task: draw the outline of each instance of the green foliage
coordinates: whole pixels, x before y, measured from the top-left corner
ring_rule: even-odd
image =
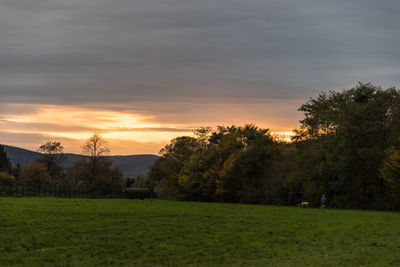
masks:
[[[134,180],[133,184],[129,187],[138,188],[146,188],[147,186],[147,180],[146,176],[137,176]]]
[[[225,161],[218,180],[217,195],[221,197],[226,202],[262,203],[265,195],[265,183],[269,180],[274,178],[274,166],[278,158],[278,151],[267,129],[260,129],[252,125],[248,125],[242,128],[240,126],[235,132],[229,130],[229,134],[225,135],[221,143],[216,147],[221,149],[224,154],[233,147],[239,148],[231,152]],[[240,143],[235,145],[235,140]]]
[[[135,178],[125,178],[125,186],[124,184],[125,188],[128,188],[132,186],[135,180]]]
[[[0,185],[9,185],[13,184],[14,180],[15,182],[15,177],[10,174],[6,172],[0,172]]]
[[[31,184],[54,184],[77,187],[84,184],[99,187],[105,187],[112,190],[121,188],[123,181],[123,175],[120,169],[114,166],[110,160],[102,156],[108,149],[104,140],[98,135],[93,135],[85,144],[85,149],[92,149],[93,154],[87,159],[83,159],[74,163],[66,172],[61,165],[64,159],[63,153],[64,149],[60,142],[48,142],[37,149],[42,153],[35,163],[25,166],[20,172],[17,167],[14,172],[19,174],[19,182]]]
[[[385,158],[381,172],[383,179],[389,184],[396,196],[396,197],[400,197],[400,151],[392,149],[387,152],[387,157]]]
[[[53,180],[60,182],[63,177],[64,173],[64,169],[61,164],[64,160],[64,156],[63,154],[64,148],[60,142],[48,142],[45,144],[40,146],[38,150],[42,155],[36,160],[40,163],[44,164],[47,168],[48,172]]]
[[[215,192],[216,194],[216,181],[218,177],[218,169],[215,163],[217,159],[217,154],[214,149],[213,151],[208,150],[195,154],[193,154],[187,161],[179,174],[179,185],[181,186],[183,193],[185,199],[188,199],[200,201],[215,201],[216,199]]]
[[[175,139],[160,152],[164,154],[153,167],[149,175],[149,183],[159,196],[178,199],[209,201],[259,203],[264,201],[266,190],[266,182],[276,178],[274,171],[279,151],[270,134],[268,129],[261,129],[253,125],[247,125],[243,127],[219,127],[215,133],[206,128],[195,131],[195,137],[180,137]]]
[[[322,193],[326,193],[331,205],[342,207],[375,208],[387,208],[382,200],[386,198],[386,186],[379,172],[387,149],[399,143],[399,126],[398,111],[400,107],[400,92],[393,88],[384,90],[371,84],[364,84],[360,83],[354,88],[340,92],[321,93],[317,99],[312,99],[298,110],[304,112],[305,118],[301,121],[302,125],[294,139],[297,145],[298,153],[296,159],[296,165],[293,169],[304,190],[302,195],[307,199],[316,199]]]
[[[4,148],[5,147],[0,145],[0,172],[6,172],[10,173],[12,169],[10,161]]]
[[[163,155],[161,158],[156,161],[148,176],[148,187],[156,192],[159,197],[168,198],[180,199],[184,198],[183,191],[179,182],[179,175],[184,165],[185,161],[193,155],[194,153],[202,151],[203,145],[195,138],[183,136],[173,139],[170,144],[160,151]]]
[[[400,262],[400,238],[395,238],[400,229],[400,214],[391,212],[383,212],[331,209],[324,213],[317,209],[253,205],[185,202],[154,200],[47,198],[1,198],[0,203],[0,266],[259,266],[398,266]]]
[[[79,185],[88,184],[94,186],[106,187],[112,189],[118,189],[122,187],[123,181],[123,175],[120,169],[112,164],[112,161],[104,157],[100,157],[96,159],[96,174],[97,175],[93,176],[93,161],[84,159],[76,162],[68,170],[66,179],[70,185],[79,186]]]
[[[52,184],[52,179],[48,171],[47,167],[43,164],[39,162],[35,162],[28,165],[23,168],[20,174],[20,182],[28,184]]]

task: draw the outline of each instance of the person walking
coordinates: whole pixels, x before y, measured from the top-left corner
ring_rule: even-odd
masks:
[[[321,205],[320,209],[323,209],[325,212],[326,206],[326,204],[327,200],[325,196],[325,194],[323,194],[321,198]]]

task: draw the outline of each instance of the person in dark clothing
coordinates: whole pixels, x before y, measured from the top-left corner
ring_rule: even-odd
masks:
[[[324,194],[323,194],[321,198],[321,205],[320,209],[324,209],[325,211],[327,199],[326,198]]]

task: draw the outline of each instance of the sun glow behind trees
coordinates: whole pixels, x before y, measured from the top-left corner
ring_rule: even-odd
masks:
[[[65,106],[44,106],[32,105],[35,111],[28,114],[3,114],[0,123],[8,133],[21,134],[43,135],[48,138],[57,139],[61,139],[70,144],[74,147],[66,146],[67,150],[76,152],[80,150],[78,143],[86,139],[92,135],[94,131],[100,132],[106,138],[115,143],[126,141],[133,141],[145,143],[150,142],[161,142],[160,148],[171,139],[177,136],[188,134],[192,129],[187,129],[185,125],[178,125],[164,124],[151,121],[152,117],[131,113],[125,113],[108,110],[86,109],[77,107]],[[17,105],[23,108],[25,105]],[[38,146],[33,143],[33,147]],[[152,151],[154,154],[158,151]]]
[[[185,117],[180,124],[175,122],[179,119],[171,120],[177,114],[163,114],[161,118],[159,114],[142,114],[136,111],[103,109],[91,107],[86,108],[74,106],[19,104],[18,104],[8,104],[7,112],[0,113],[0,125],[3,130],[17,141],[2,141],[8,144],[35,150],[42,143],[49,140],[60,141],[65,145],[66,152],[72,152],[79,153],[81,141],[88,138],[95,132],[101,133],[110,143],[113,148],[113,153],[120,154],[150,153],[155,154],[172,139],[179,136],[192,136],[195,129],[204,126],[214,127],[228,123],[239,124],[251,122],[251,118],[247,120],[239,114],[232,114],[230,120],[215,119],[216,116],[227,116],[222,111],[214,116],[204,116],[201,121],[193,117],[193,123]],[[296,125],[286,125],[274,123],[260,123],[258,118],[257,124],[270,129],[280,140],[288,141],[293,133],[289,130]],[[191,115],[182,112],[182,117]],[[239,107],[237,113],[243,113]],[[253,116],[259,116],[255,112]],[[19,134],[24,136],[18,138]],[[231,112],[229,109],[224,112]],[[22,138],[26,143],[21,142]],[[221,107],[226,109],[226,105]],[[234,109],[234,105],[229,108]]]

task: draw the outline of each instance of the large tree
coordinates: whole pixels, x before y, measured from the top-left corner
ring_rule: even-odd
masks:
[[[5,150],[4,146],[0,145],[0,172],[6,172],[10,173],[12,169],[12,167],[9,159]]]
[[[63,169],[62,162],[64,161],[64,157],[63,152],[64,152],[64,148],[61,144],[61,142],[54,141],[52,142],[50,141],[45,144],[41,145],[38,149],[38,150],[41,154],[37,161],[43,164],[47,167],[47,170],[51,177],[55,180],[60,180],[62,177],[63,173]]]
[[[398,142],[399,134],[393,129],[398,129],[398,118],[394,115],[400,104],[400,94],[398,90],[391,88],[384,90],[371,84],[364,84],[360,83],[354,88],[337,92],[322,93],[316,98],[301,106],[299,110],[304,112],[305,117],[301,122],[301,128],[294,139],[298,141],[299,154],[297,159],[299,167],[295,171],[300,174],[304,187],[304,194],[314,199],[323,192],[327,193],[329,197],[336,205],[366,208],[376,208],[385,193],[385,186],[384,181],[381,177],[379,171],[387,149]]]
[[[148,185],[151,189],[157,191],[158,196],[179,199],[183,198],[182,186],[179,183],[179,175],[186,161],[195,153],[201,151],[203,146],[201,142],[195,138],[186,136],[175,138],[160,151],[162,157],[157,160],[151,169],[148,176]]]
[[[97,180],[99,176],[100,172],[101,166],[103,162],[101,159],[110,151],[107,141],[99,134],[93,134],[85,143],[82,148],[83,149],[83,153],[89,156],[90,164],[89,183],[94,184]]]
[[[93,134],[85,143],[83,147],[83,152],[88,156],[76,162],[68,169],[66,177],[66,182],[71,185],[77,186],[84,185],[88,185],[110,189],[120,189],[123,183],[123,175],[120,169],[113,165],[112,161],[104,156],[111,151],[110,150],[106,141],[98,134]]]

